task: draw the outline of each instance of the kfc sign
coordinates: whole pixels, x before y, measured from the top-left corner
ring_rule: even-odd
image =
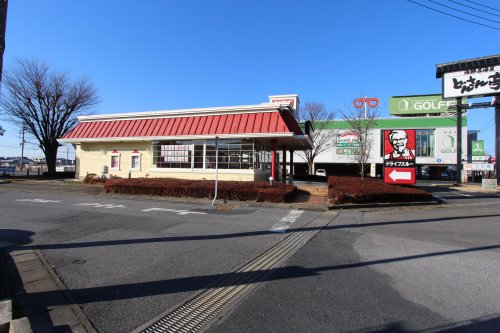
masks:
[[[416,132],[415,130],[393,129],[393,130],[384,130],[384,180],[386,183],[397,184],[415,184],[415,162]]]

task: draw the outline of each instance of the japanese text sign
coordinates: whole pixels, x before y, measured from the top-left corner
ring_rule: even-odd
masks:
[[[500,94],[500,66],[487,66],[483,67],[453,72],[445,73],[443,77],[443,98],[452,98],[468,96],[486,96]]]

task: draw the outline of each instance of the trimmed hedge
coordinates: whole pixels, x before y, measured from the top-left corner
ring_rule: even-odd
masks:
[[[393,202],[407,202],[432,201],[432,195],[419,188],[407,185],[393,185],[387,184],[379,179],[368,178],[362,179],[358,177],[346,177],[330,176],[328,179],[328,188],[329,202],[333,204],[358,203]]]
[[[181,197],[204,198],[213,198],[215,190],[214,181],[206,180],[192,180],[168,178],[132,178],[128,179],[113,179],[107,180],[104,184],[104,189],[106,193],[113,193],[156,196]],[[282,202],[288,202],[292,201],[297,192],[296,186],[280,183],[275,183],[272,187],[266,182],[221,181],[219,181],[217,199],[245,201],[264,201],[277,203]]]

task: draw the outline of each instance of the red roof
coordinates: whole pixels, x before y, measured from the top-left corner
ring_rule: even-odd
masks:
[[[65,140],[119,138],[146,137],[191,136],[207,136],[231,134],[261,134],[288,133],[298,135],[303,135],[302,131],[294,117],[288,110],[284,111],[245,113],[214,115],[203,115],[197,116],[141,119],[86,121],[82,122],[62,138]]]

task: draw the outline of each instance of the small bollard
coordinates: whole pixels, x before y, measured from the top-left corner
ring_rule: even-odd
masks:
[[[269,178],[270,186],[274,185],[273,184],[274,179],[271,175]]]

